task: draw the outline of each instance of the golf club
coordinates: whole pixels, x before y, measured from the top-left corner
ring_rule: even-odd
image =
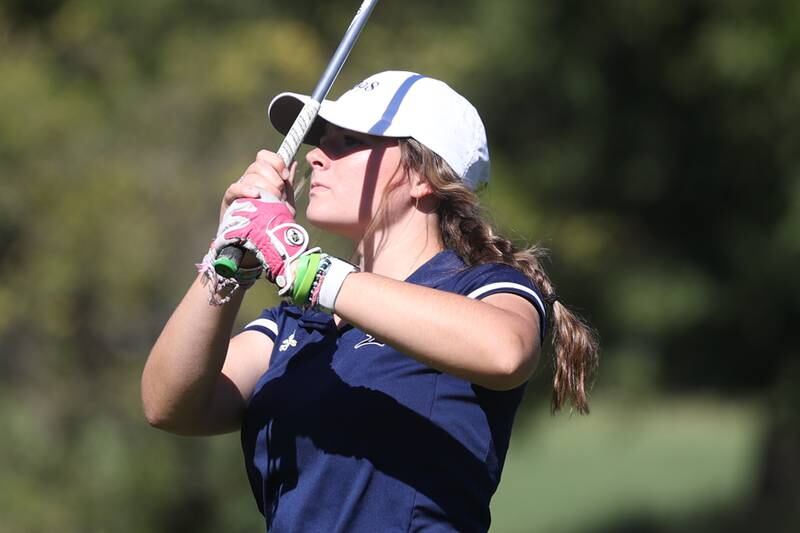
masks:
[[[310,101],[304,105],[282,143],[277,152],[288,169],[302,142],[312,125],[324,100],[360,34],[378,0],[364,0],[354,17],[345,34],[312,93]],[[222,249],[213,264],[216,272],[221,276],[228,278],[233,277],[238,270],[244,251],[239,247],[231,245]]]

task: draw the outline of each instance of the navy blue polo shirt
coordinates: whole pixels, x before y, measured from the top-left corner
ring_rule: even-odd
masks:
[[[486,532],[490,524],[489,502],[498,485],[510,437],[513,419],[525,386],[508,391],[493,391],[428,367],[349,325],[338,329],[329,314],[305,310],[284,303],[266,311],[244,329],[263,332],[274,341],[269,368],[259,380],[245,412],[241,435],[248,476],[259,508],[270,532],[405,532],[421,530],[440,532]],[[538,309],[543,333],[546,315],[538,289],[523,274],[507,265],[491,264],[469,267],[451,250],[438,253],[405,281],[475,298],[508,292],[525,298]]]

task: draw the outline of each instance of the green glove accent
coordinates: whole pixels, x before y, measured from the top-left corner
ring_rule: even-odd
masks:
[[[312,253],[300,257],[297,261],[295,268],[295,277],[292,289],[292,299],[295,304],[304,305],[309,302],[311,289],[315,277],[320,264],[322,254],[318,253]]]

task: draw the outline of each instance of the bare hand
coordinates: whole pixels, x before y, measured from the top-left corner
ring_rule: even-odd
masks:
[[[293,214],[295,213],[293,182],[297,165],[296,161],[292,163],[290,168],[286,169],[282,159],[276,153],[261,149],[257,154],[256,159],[245,171],[240,178],[229,186],[224,195],[221,206],[220,215],[220,221],[228,208],[237,198],[257,198],[264,194],[274,196],[286,202]]]

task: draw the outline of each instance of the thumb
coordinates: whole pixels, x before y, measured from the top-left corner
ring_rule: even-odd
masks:
[[[286,202],[289,206],[294,214],[295,208],[294,180],[298,164],[297,161],[293,161],[288,170],[284,169],[282,172],[282,177],[284,180],[284,194]]]
[[[293,185],[298,163],[296,161],[292,161],[288,169],[283,169],[281,173],[282,178],[287,182],[287,185]]]

